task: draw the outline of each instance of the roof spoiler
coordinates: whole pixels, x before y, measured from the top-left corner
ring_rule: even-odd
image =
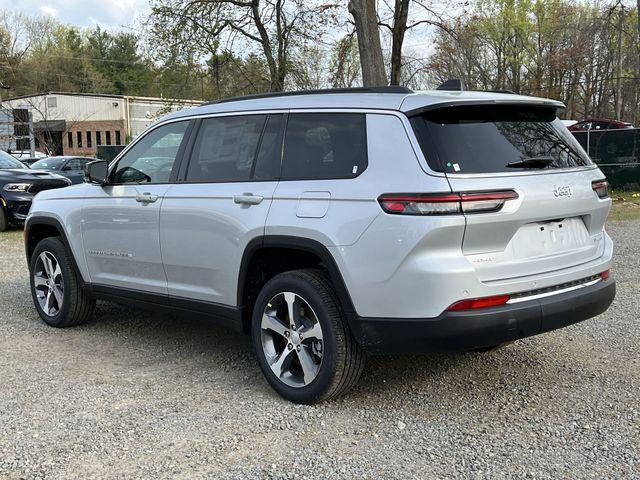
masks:
[[[465,90],[463,81],[460,79],[448,79],[439,86],[438,86],[436,90],[455,91],[463,91]]]

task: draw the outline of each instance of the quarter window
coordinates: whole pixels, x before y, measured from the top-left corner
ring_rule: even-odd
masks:
[[[183,142],[188,125],[188,121],[180,121],[161,126],[148,133],[135,144],[119,161],[112,174],[112,183],[120,184],[125,183],[164,183],[168,182],[178,154],[179,149]]]
[[[367,166],[366,133],[366,118],[364,114],[346,113],[302,113],[289,115],[284,147],[283,170],[282,179],[328,179],[353,178],[362,172]]]
[[[259,142],[267,116],[263,115],[245,115],[241,116],[230,116],[210,118],[203,120],[196,139],[185,179],[189,182],[207,182],[211,183],[220,182],[247,181],[252,178],[254,163]]]

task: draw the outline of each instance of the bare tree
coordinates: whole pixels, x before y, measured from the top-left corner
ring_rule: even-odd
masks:
[[[384,60],[378,26],[378,21],[375,0],[350,0],[348,6],[349,13],[353,16],[358,40],[358,45],[362,72],[363,86],[383,86],[388,84],[384,66]]]
[[[355,86],[361,76],[360,62],[359,61],[357,40],[354,36],[353,32],[344,37],[335,45],[333,55],[330,63],[331,83],[334,88],[349,88]]]
[[[446,25],[443,19],[443,12],[438,11],[432,6],[430,1],[414,0],[393,0],[393,6],[390,1],[385,0],[384,5],[387,12],[390,12],[391,22],[383,18],[379,19],[379,25],[386,28],[390,32],[391,38],[390,81],[391,85],[399,85],[404,82],[402,77],[403,57],[403,45],[407,32],[422,25],[427,25],[436,26],[441,29],[447,29]],[[419,13],[411,15],[411,17],[416,17],[410,19],[410,7],[415,6]],[[446,8],[452,8],[450,1]]]
[[[335,4],[297,0],[155,0],[152,4],[152,21],[155,20],[157,37],[166,42],[183,42],[187,40],[192,47],[194,41],[208,44],[209,53],[213,53],[211,45],[217,46],[223,39],[232,43],[238,36],[249,44],[257,46],[261,51],[267,64],[270,76],[270,90],[275,91],[282,91],[290,68],[292,50],[309,41],[316,41],[319,32],[328,20],[324,15],[337,7]],[[162,36],[163,27],[167,34]]]

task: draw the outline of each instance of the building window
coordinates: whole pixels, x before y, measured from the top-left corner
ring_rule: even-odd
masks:
[[[76,135],[77,139],[77,148],[82,148],[83,144],[82,139],[82,132],[78,131]]]
[[[73,133],[71,132],[67,132],[68,146],[69,148],[73,148]]]
[[[111,131],[106,131],[105,133],[106,141],[106,145],[110,146],[111,144]]]
[[[116,130],[115,133],[115,145],[121,145],[121,132],[118,130]]]
[[[90,131],[88,131],[86,132],[87,148],[92,148],[92,136]]]
[[[101,131],[96,131],[95,136],[96,134],[96,146],[98,146],[102,145]]]
[[[57,106],[57,98],[55,97],[47,97],[47,107],[50,108],[56,108]]]

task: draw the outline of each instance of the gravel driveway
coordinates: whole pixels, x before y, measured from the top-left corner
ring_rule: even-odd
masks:
[[[615,270],[619,290],[615,303],[605,315],[565,329],[515,343],[495,352],[448,355],[372,357],[357,388],[339,401],[312,407],[292,405],[276,396],[261,375],[247,339],[202,321],[170,317],[99,302],[96,322],[64,331],[50,328],[40,322],[31,301],[20,230],[0,233],[0,478],[373,478],[640,478],[640,247],[640,220],[608,223],[616,245]]]

